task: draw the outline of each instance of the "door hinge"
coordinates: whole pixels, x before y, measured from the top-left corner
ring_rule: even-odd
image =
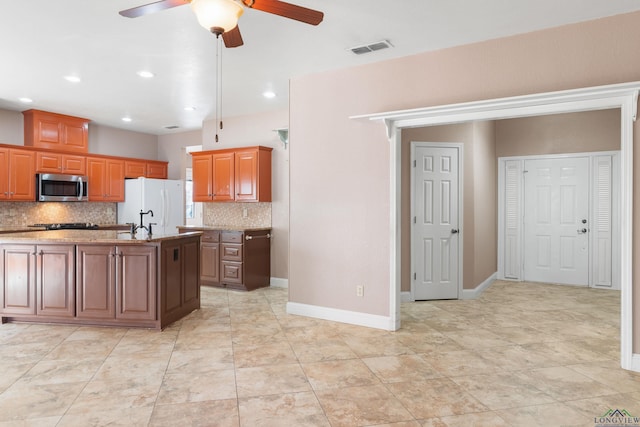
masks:
[[[416,224],[417,222],[417,218],[415,215],[413,218],[413,223]]]
[[[413,277],[415,281],[417,279],[417,275],[415,272],[413,276],[415,277]]]
[[[413,167],[416,167],[417,165],[417,161],[415,160],[413,160]]]

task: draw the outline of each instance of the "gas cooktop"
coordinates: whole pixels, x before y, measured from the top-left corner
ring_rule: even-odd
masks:
[[[97,229],[99,225],[92,223],[77,222],[75,223],[66,223],[34,224],[29,227],[43,227],[48,230],[69,229]]]

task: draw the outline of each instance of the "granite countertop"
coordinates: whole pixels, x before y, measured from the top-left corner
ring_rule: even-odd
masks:
[[[97,243],[120,244],[145,244],[177,239],[193,236],[197,236],[202,233],[196,230],[187,233],[155,234],[149,239],[141,239],[131,235],[131,233],[125,231],[109,230],[51,230],[47,231],[15,232],[7,234],[0,236],[0,242],[23,242],[62,243]]]
[[[0,234],[9,233],[26,232],[41,231],[46,229],[44,227],[40,227],[18,226],[1,226],[0,224]]]
[[[267,231],[272,229],[272,227],[246,226],[227,226],[225,225],[207,226],[185,225],[183,226],[178,226],[178,229],[198,231],[209,231],[213,230],[228,231]]]

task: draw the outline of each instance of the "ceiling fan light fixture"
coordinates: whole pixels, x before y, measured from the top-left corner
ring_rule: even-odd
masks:
[[[237,26],[239,17],[243,14],[243,7],[233,0],[192,0],[191,5],[200,25],[218,35],[233,29]]]

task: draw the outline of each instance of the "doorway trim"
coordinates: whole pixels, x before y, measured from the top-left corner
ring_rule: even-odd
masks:
[[[464,143],[458,143],[410,141],[410,162],[415,165],[415,151],[417,147],[438,148],[456,148],[458,151],[458,187],[457,191],[458,195],[458,213],[457,224],[459,232],[457,237],[458,243],[457,257],[458,261],[457,271],[458,277],[458,288],[457,299],[461,299],[463,294],[463,253],[464,229],[463,225],[464,221],[464,208],[463,204],[464,196]],[[415,216],[415,167],[412,167],[410,176],[410,202],[411,216]],[[411,245],[410,255],[411,259],[410,262],[412,274],[417,268],[413,247],[414,239],[415,238],[412,226],[410,235]],[[410,294],[412,301],[415,301],[415,287],[416,281],[412,278]]]
[[[486,100],[421,108],[351,116],[352,119],[383,121],[390,144],[390,229],[389,241],[390,249],[389,323],[398,330],[400,326],[401,245],[400,237],[401,215],[401,134],[402,128],[408,128],[459,123],[480,120],[489,120],[607,109],[621,109],[620,178],[620,234],[621,328],[621,368],[640,372],[640,354],[633,355],[632,269],[633,197],[633,124],[636,119],[640,82],[626,83]]]

